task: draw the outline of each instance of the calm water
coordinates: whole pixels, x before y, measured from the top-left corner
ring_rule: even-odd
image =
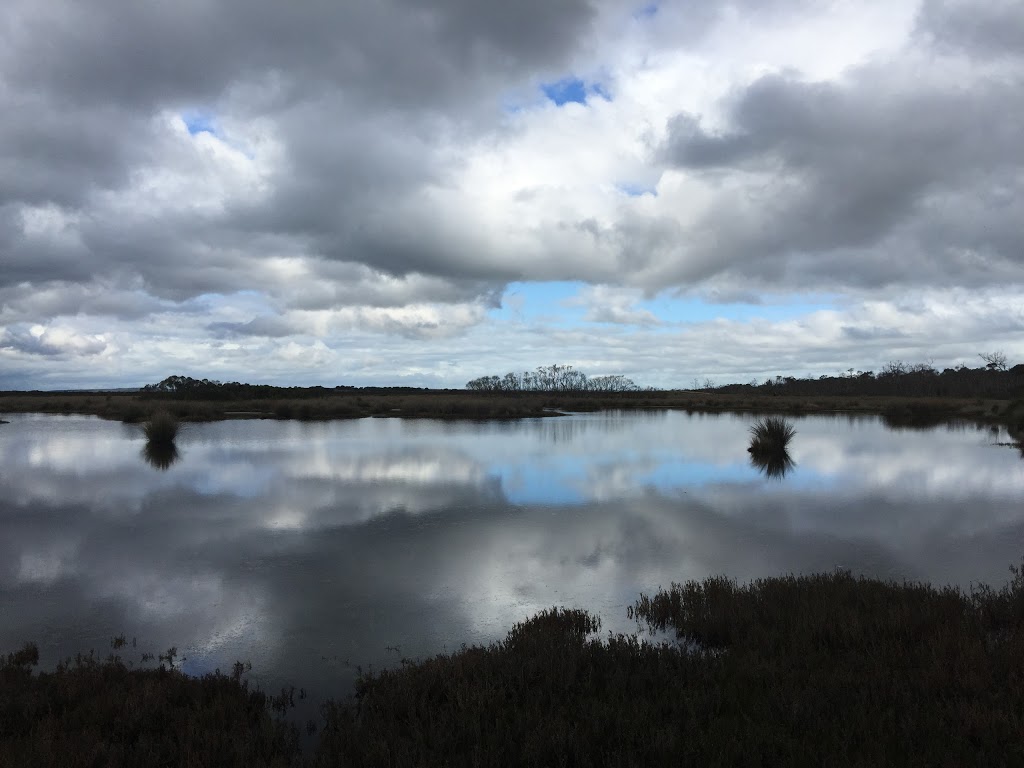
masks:
[[[13,415],[0,429],[0,653],[34,638],[47,662],[90,647],[106,655],[112,635],[138,637],[138,653],[178,646],[186,671],[227,670],[236,659],[248,659],[263,686],[304,685],[314,697],[346,690],[360,664],[377,666],[502,637],[512,624],[549,605],[581,606],[601,615],[606,629],[630,630],[624,610],[639,594],[669,583],[723,572],[738,578],[842,568],[873,575],[948,583],[1003,582],[1024,553],[1024,462],[1002,433],[972,427],[893,432],[873,418],[799,418],[791,455],[797,466],[783,478],[768,478],[749,463],[746,447],[752,416],[595,413],[496,425],[371,419],[317,424],[268,421],[239,421],[187,426],[179,439],[180,458],[163,472],[144,460],[141,428],[87,417]]]

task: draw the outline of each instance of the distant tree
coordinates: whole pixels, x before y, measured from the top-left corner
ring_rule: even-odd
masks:
[[[477,391],[497,391],[500,387],[500,381],[497,376],[484,376],[467,382],[466,389]]]
[[[997,371],[1005,371],[1007,368],[1007,357],[1002,351],[995,351],[988,353],[980,353],[979,355],[986,364],[986,369]]]
[[[608,392],[640,391],[640,387],[635,382],[621,375],[613,375],[601,376],[591,379],[584,373],[573,368],[572,365],[556,365],[538,367],[535,371],[518,374],[510,372],[501,377],[493,375],[480,377],[467,382],[466,388],[473,391],[506,392],[526,391],[575,392],[593,391]]]
[[[887,362],[883,367],[880,375],[884,377],[896,377],[904,375],[908,372],[908,365],[901,360]]]
[[[608,375],[595,377],[589,380],[588,387],[591,391],[612,392],[638,391],[639,387],[635,382],[621,375]]]

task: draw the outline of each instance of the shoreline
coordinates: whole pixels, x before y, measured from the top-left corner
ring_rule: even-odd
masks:
[[[807,396],[733,394],[684,390],[616,393],[480,393],[457,390],[431,390],[364,393],[358,390],[307,396],[304,392],[288,398],[201,400],[143,393],[0,393],[0,413],[89,414],[126,423],[141,423],[158,411],[167,411],[183,422],[202,422],[238,419],[264,419],[306,421],[328,421],[371,417],[457,421],[505,421],[529,418],[556,418],[570,412],[684,410],[690,413],[745,413],[789,415],[795,417],[820,414],[881,416],[892,427],[928,427],[959,420],[1007,427],[1016,440],[1024,439],[1024,399],[867,395],[831,395]]]

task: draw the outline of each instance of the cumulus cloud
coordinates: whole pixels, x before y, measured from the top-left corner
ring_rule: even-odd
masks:
[[[5,329],[0,336],[0,350],[8,350],[32,355],[68,357],[73,356],[92,356],[103,352],[108,346],[103,336],[86,336],[69,329],[60,327],[46,328],[39,325],[28,328]]]
[[[954,51],[961,51],[983,58],[1007,56],[1021,58],[1024,54],[1024,8],[1013,0],[992,0],[983,3],[972,0],[925,0],[920,13],[918,31],[928,41]]]
[[[979,196],[990,203],[998,195],[1017,200],[1024,157],[1017,138],[1024,129],[1024,101],[1019,97],[1024,76],[978,81],[968,94],[949,87],[944,71],[925,81],[917,69],[902,74],[891,67],[870,67],[838,83],[807,82],[793,76],[773,75],[758,79],[739,95],[731,111],[732,127],[725,133],[707,133],[696,117],[684,113],[672,119],[664,152],[673,165],[695,172],[725,175],[712,182],[723,187],[718,205],[701,225],[721,233],[697,271],[747,270],[767,280],[826,280],[873,285],[892,283],[987,284],[996,276],[1020,275],[1021,243],[1013,212],[1003,204],[974,222],[956,214],[965,207],[974,208]],[[978,121],[978,114],[1001,115],[998,121]],[[750,263],[754,251],[760,252],[757,263]]]
[[[532,0],[522,3],[387,0],[357,7],[316,0],[296,9],[265,0],[198,0],[165,6],[108,0],[83,5],[67,0],[11,0],[0,13],[0,321],[5,360],[22,379],[81,381],[97,367],[79,361],[101,336],[124,364],[104,375],[165,365],[234,366],[231,378],[251,378],[267,359],[291,360],[290,345],[322,345],[318,366],[350,357],[353,348],[396,350],[369,358],[399,360],[392,375],[449,382],[451,355],[434,356],[421,342],[495,336],[494,315],[510,282],[579,281],[588,284],[583,325],[653,328],[659,320],[638,305],[638,296],[691,296],[757,303],[765,293],[829,292],[847,302],[886,301],[893,291],[940,293],[967,286],[982,291],[1021,286],[1024,76],[1022,11],[1010,0],[910,0],[825,6],[800,0],[645,6],[625,0]],[[543,87],[580,82],[587,102],[555,104]],[[70,336],[44,344],[25,330],[34,325],[63,328]],[[580,356],[623,370],[627,357],[610,360],[597,341]],[[529,328],[499,326],[513,347],[532,344]],[[890,338],[853,324],[847,337]],[[941,328],[921,328],[917,344],[926,348]],[[294,379],[314,380],[322,369],[298,366]],[[62,368],[44,365],[59,347]]]
[[[660,321],[652,312],[636,305],[642,298],[642,293],[635,289],[621,289],[603,285],[585,287],[579,295],[566,303],[570,306],[582,306],[587,308],[585,318],[588,322],[646,326],[657,325]]]

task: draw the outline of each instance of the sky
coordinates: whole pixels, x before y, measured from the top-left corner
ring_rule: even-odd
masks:
[[[139,386],[174,374],[252,383],[460,387],[476,376],[568,363],[591,375],[622,374],[645,386],[675,387],[879,369],[890,360],[981,367],[980,353],[1003,351],[1012,365],[1024,360],[1024,6],[1019,0],[696,0],[648,3],[619,0],[375,0],[371,2],[218,0],[142,3],[135,0],[6,0],[0,10],[0,389]]]

